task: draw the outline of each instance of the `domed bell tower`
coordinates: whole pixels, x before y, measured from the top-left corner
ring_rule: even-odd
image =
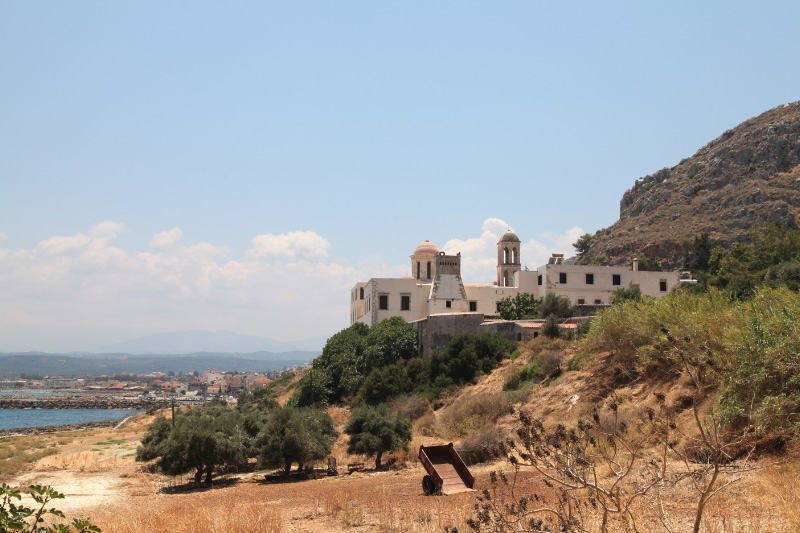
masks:
[[[520,240],[515,233],[510,230],[503,235],[498,243],[497,285],[503,287],[510,287],[514,285],[514,274],[521,270],[520,255]]]

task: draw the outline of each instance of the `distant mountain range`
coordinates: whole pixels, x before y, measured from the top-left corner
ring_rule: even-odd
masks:
[[[88,352],[93,353],[159,354],[188,354],[202,352],[227,353],[231,354],[238,353],[271,352],[276,353],[292,351],[320,351],[328,338],[321,337],[289,342],[283,342],[263,337],[233,333],[229,331],[219,331],[213,332],[195,329],[189,331],[154,334],[119,343],[99,347]]]
[[[292,351],[276,353],[262,351],[244,354],[240,353],[221,353],[203,352],[171,355],[155,354],[132,355],[128,354],[55,354],[36,352],[0,354],[0,376],[15,377],[25,374],[74,376],[134,373],[143,374],[156,371],[186,373],[196,371],[201,372],[208,368],[221,371],[261,371],[278,370],[308,363],[321,352],[317,351]]]

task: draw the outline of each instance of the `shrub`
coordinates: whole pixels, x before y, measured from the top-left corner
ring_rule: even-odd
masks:
[[[506,396],[501,393],[482,393],[470,397],[451,405],[440,414],[440,423],[445,427],[448,434],[457,437],[463,437],[487,425],[495,422],[502,416],[511,412],[511,407]]]
[[[504,440],[504,435],[496,426],[490,424],[484,426],[480,429],[469,434],[462,439],[459,452],[464,459],[470,464],[492,460],[500,456],[500,448]]]
[[[541,328],[541,334],[547,337],[552,338],[559,338],[561,335],[561,329],[558,324],[558,320],[554,314],[550,314],[547,318]]]
[[[627,301],[641,302],[644,296],[639,287],[634,287],[630,288],[620,288],[613,292],[610,302],[613,305],[617,305]]]
[[[558,295],[554,293],[547,293],[541,305],[539,314],[541,318],[546,318],[553,314],[557,318],[568,318],[574,315],[574,309],[571,304],[570,300],[566,297]]]
[[[389,403],[390,407],[404,417],[413,422],[432,411],[431,406],[429,401],[425,398],[419,395],[409,395],[396,398]]]
[[[789,429],[797,434],[800,424],[797,414],[800,410],[800,375],[796,370],[800,365],[800,338],[796,329],[800,319],[800,295],[784,287],[774,289],[765,287],[758,290],[752,300],[744,302],[732,300],[722,291],[713,288],[701,296],[681,290],[673,292],[659,300],[638,302],[629,301],[605,311],[596,319],[589,333],[581,342],[579,352],[584,358],[589,352],[612,352],[611,361],[632,376],[653,369],[674,370],[680,368],[684,357],[692,361],[709,362],[711,370],[706,382],[712,386],[720,385],[721,391],[717,406],[725,422],[736,427],[753,424],[761,434]]]
[[[32,508],[19,504],[15,504],[12,500],[22,500],[21,491],[13,489],[4,483],[0,483],[0,531],[20,531],[48,533],[73,533],[100,533],[101,529],[93,524],[90,519],[74,519],[68,524],[59,524],[48,526],[43,525],[45,514],[65,518],[64,513],[54,508],[45,508],[53,499],[63,499],[64,495],[49,486],[33,485],[28,486],[28,492],[38,508]]]

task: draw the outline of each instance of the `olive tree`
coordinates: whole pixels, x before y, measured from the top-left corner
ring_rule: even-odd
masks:
[[[409,421],[403,417],[391,411],[387,405],[383,404],[376,407],[370,406],[364,406],[354,410],[345,428],[345,433],[349,435],[348,454],[376,455],[376,469],[380,468],[382,453],[402,449],[406,449],[411,439],[411,426]]]
[[[301,464],[311,461],[322,459],[330,453],[332,446],[338,435],[331,417],[327,414],[311,408],[281,407],[273,410],[257,439],[256,445],[260,451],[259,459],[261,464],[268,467],[282,467],[287,477],[293,463]]]
[[[205,473],[205,483],[211,484],[214,470],[220,466],[246,463],[249,438],[243,427],[243,417],[241,413],[222,406],[208,406],[193,409],[176,417],[174,429],[165,418],[158,418],[150,427],[137,451],[136,459],[141,461],[158,458],[157,466],[167,475],[180,475],[194,470],[195,482],[200,483]]]

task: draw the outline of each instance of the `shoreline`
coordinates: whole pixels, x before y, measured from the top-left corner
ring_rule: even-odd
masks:
[[[80,431],[97,428],[106,427],[112,428],[131,417],[121,420],[109,420],[85,422],[73,424],[53,425],[34,427],[26,427],[0,430],[0,439],[23,436],[33,436],[73,431]]]

